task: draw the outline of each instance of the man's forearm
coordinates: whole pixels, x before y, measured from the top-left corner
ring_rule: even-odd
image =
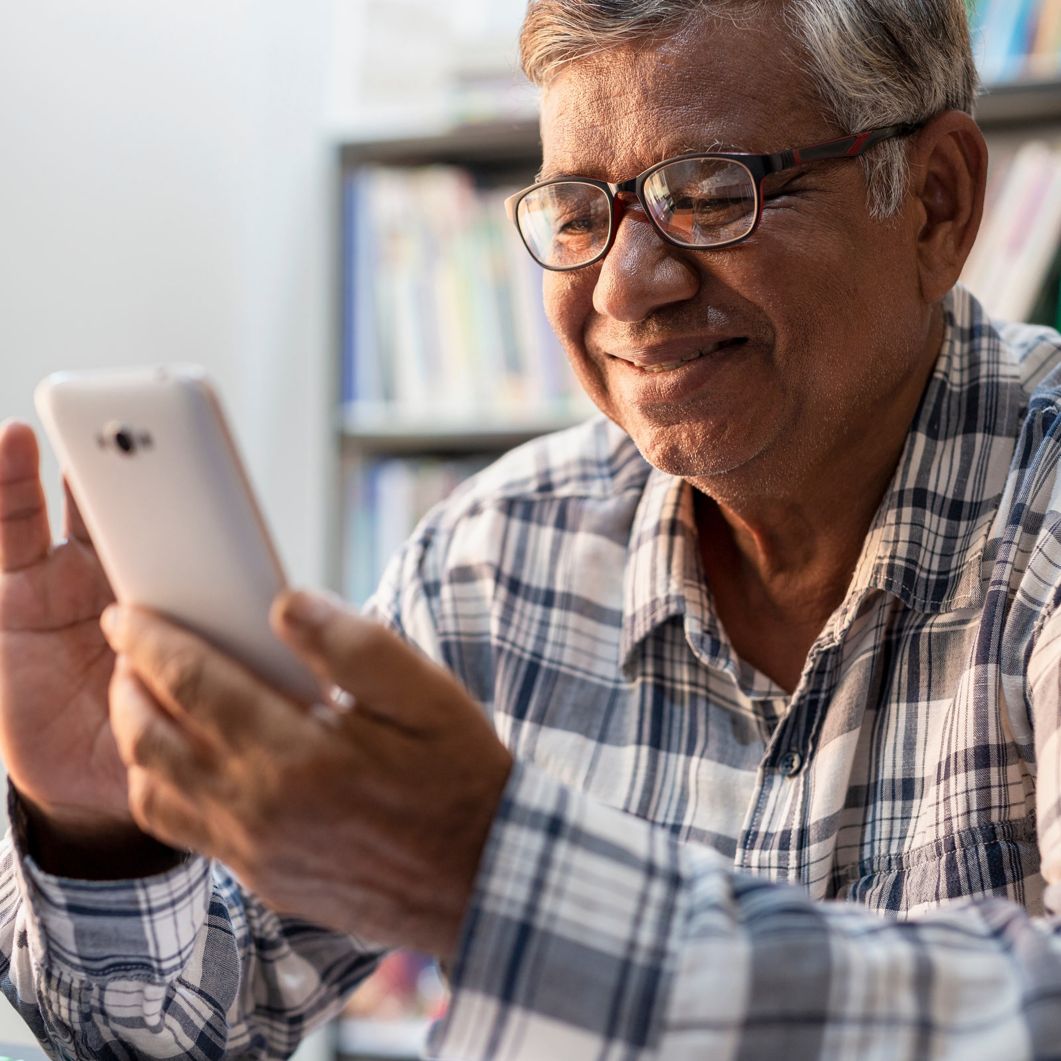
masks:
[[[432,1044],[437,1056],[468,1061],[536,1061],[546,1055],[573,1061],[602,1057],[828,1057],[854,1060],[866,1057],[1053,1057],[1061,1040],[1061,919],[1036,920],[1014,903],[988,897],[907,920],[881,917],[852,902],[815,902],[801,889],[735,872],[730,861],[713,851],[678,842],[667,830],[604,805],[521,763],[515,771],[487,846],[452,977],[453,1003]]]

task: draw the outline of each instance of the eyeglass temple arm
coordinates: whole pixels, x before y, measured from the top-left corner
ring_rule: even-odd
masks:
[[[884,140],[911,133],[920,128],[919,124],[905,123],[876,129],[835,139],[824,143],[786,151],[770,156],[768,166],[771,173],[816,161],[857,157],[876,144]]]

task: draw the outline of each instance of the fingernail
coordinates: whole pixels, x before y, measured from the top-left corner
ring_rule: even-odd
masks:
[[[306,591],[299,591],[291,596],[286,603],[283,612],[283,622],[297,628],[315,628],[324,623],[331,615],[333,610],[331,604],[320,595]]]

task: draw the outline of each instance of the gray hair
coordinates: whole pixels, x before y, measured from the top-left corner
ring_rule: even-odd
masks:
[[[520,37],[521,63],[530,81],[542,86],[563,65],[617,46],[675,32],[699,16],[746,18],[781,4],[785,22],[826,113],[847,133],[906,122],[921,122],[949,108],[972,113],[978,85],[964,0],[531,0]],[[900,208],[910,178],[905,140],[884,141],[863,155],[870,213],[879,220],[893,216]]]

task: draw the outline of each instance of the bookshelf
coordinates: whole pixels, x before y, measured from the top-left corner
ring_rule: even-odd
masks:
[[[1028,77],[1003,85],[989,86],[979,100],[976,114],[992,148],[985,216],[978,239],[963,274],[963,281],[983,300],[990,313],[1004,319],[1025,319],[1061,327],[1061,166],[1061,74],[1051,77]]]
[[[502,212],[503,195],[531,182],[540,160],[537,118],[529,115],[402,136],[345,142],[338,147],[339,195],[343,204],[341,348],[343,366],[337,416],[343,503],[340,556],[335,581],[350,600],[363,601],[372,590],[385,560],[425,508],[464,476],[524,440],[571,425],[591,411],[579,392],[541,310],[540,274]],[[364,359],[376,353],[379,363],[366,367]]]
[[[357,486],[371,467],[395,460],[467,461],[470,468],[531,437],[575,423],[590,408],[571,395],[561,402],[518,404],[498,412],[488,406],[453,410],[443,407],[412,409],[384,401],[337,400],[335,426],[343,478],[339,496],[345,500],[342,527],[343,556],[337,557],[335,581],[351,599],[362,599],[371,580],[369,573],[351,574],[348,555],[358,548],[375,513],[363,511],[360,523],[351,516],[359,504]],[[477,187],[490,190],[529,183],[540,160],[537,118],[530,114],[504,120],[384,138],[346,139],[336,151],[341,201],[345,202],[350,178],[368,167],[384,166],[411,171],[430,166],[458,167],[473,174]],[[979,101],[977,116],[993,148],[1000,147],[1003,158],[1016,145],[1030,138],[1061,141],[1061,71],[1054,77],[1029,79],[990,87]],[[342,1018],[337,1036],[339,1057],[345,1060],[375,1058],[410,1059],[416,1057],[426,1029],[423,999],[411,1000],[404,1015],[387,1024],[371,1013]],[[357,275],[351,276],[349,247],[345,245],[341,267],[344,312],[341,329],[344,357],[350,357],[351,305]]]
[[[968,0],[974,54],[986,86],[976,113],[992,147],[984,221],[962,279],[984,303],[989,313],[999,318],[1029,320],[1061,327],[1061,142],[1061,0]]]

